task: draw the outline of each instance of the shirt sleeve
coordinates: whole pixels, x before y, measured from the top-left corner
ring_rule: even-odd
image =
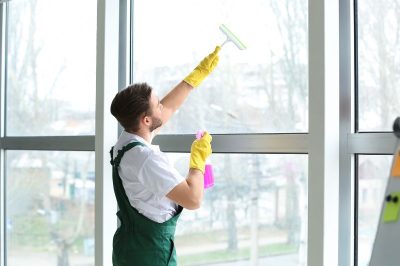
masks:
[[[186,179],[179,174],[176,170],[170,163],[166,155],[160,152],[151,152],[149,156],[144,163],[140,172],[138,176],[139,182],[141,182],[145,188],[146,188],[154,194],[160,199],[166,196],[174,187]]]

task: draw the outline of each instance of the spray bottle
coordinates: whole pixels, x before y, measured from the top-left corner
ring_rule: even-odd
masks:
[[[214,184],[214,178],[212,165],[209,160],[208,158],[206,161],[204,175],[204,188],[206,189],[212,187]],[[196,139],[200,139],[203,135],[204,134],[204,130],[199,130],[196,135]]]

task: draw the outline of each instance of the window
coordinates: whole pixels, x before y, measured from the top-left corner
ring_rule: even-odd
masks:
[[[178,223],[176,234],[176,243],[179,263],[183,265],[213,265],[235,261],[239,265],[246,265],[252,261],[260,264],[279,263],[290,266],[307,265],[307,175],[308,156],[303,154],[273,154],[267,147],[251,154],[245,152],[250,139],[261,145],[260,133],[303,133],[308,131],[308,8],[306,0],[264,2],[260,1],[191,1],[179,0],[167,1],[133,1],[132,26],[132,48],[131,83],[146,82],[154,88],[160,99],[178,83],[210,52],[225,41],[225,37],[218,27],[224,23],[250,48],[240,52],[231,42],[222,48],[218,67],[201,85],[192,92],[183,105],[161,131],[157,138],[175,152],[168,154],[182,175],[187,175],[188,156],[181,144],[188,136],[176,134],[194,134],[200,129],[206,129],[212,134],[225,134],[219,136],[224,142],[235,133],[235,141],[228,141],[231,150],[228,154],[219,147],[213,147],[212,161],[216,185],[205,193],[205,199],[200,210],[193,212],[185,210]],[[163,23],[154,23],[155,19]]]
[[[387,181],[389,176],[392,156],[386,154],[392,154],[396,145],[396,138],[390,133],[384,133],[384,131],[392,131],[393,122],[400,112],[398,101],[400,97],[399,84],[399,74],[400,60],[398,36],[400,32],[400,1],[396,0],[392,1],[362,1],[354,0],[355,32],[355,100],[353,104],[355,113],[355,131],[349,144],[354,147],[351,152],[356,155],[356,164],[358,176],[355,176],[357,184],[355,218],[355,248],[354,265],[359,266],[368,265],[373,251],[373,245],[377,231]],[[347,117],[351,117],[350,112]]]
[[[5,215],[6,227],[6,260],[8,266],[27,265],[41,265],[45,266],[62,265],[94,265],[94,177],[94,152],[6,151],[6,211]]]
[[[231,43],[226,44],[221,51],[219,65],[203,84],[193,92],[184,105],[165,127],[161,133],[193,133],[203,128],[213,133],[253,133],[276,132],[308,132],[308,115],[307,10],[307,1],[300,0],[292,1],[234,1],[224,0],[216,2],[211,0],[197,2],[181,0],[167,1],[134,1],[133,23],[134,27],[133,49],[133,82],[147,82],[155,89],[160,98],[180,81],[217,45],[221,45],[226,38],[217,28],[224,22],[250,48],[241,52]],[[155,19],[163,23],[154,23]]]
[[[213,187],[205,190],[205,197],[201,209],[194,211],[184,210],[178,223],[176,237],[178,259],[179,265],[216,265],[223,262],[238,263],[237,265],[247,265],[258,261],[258,265],[274,265],[281,264],[287,266],[306,265],[307,241],[307,155],[272,155],[250,154],[212,154],[210,162],[213,166],[215,183]],[[170,159],[181,174],[186,175],[189,158],[188,154],[169,154]]]
[[[2,199],[0,209],[1,225],[4,225],[0,239],[0,265],[13,266],[32,264],[48,266],[59,265],[94,265],[95,236],[94,227],[95,218],[94,196],[95,192],[94,145],[91,145],[95,132],[96,59],[97,1],[87,0],[79,3],[79,7],[65,1],[33,0],[14,0],[0,3],[2,40],[1,85],[1,121],[1,159],[5,169],[1,169],[0,195]]]
[[[329,51],[330,44],[338,43],[336,33],[336,1],[275,0],[271,2],[259,1],[217,1],[153,0],[139,1],[85,0],[77,6],[55,0],[13,0],[0,2],[1,33],[0,160],[5,169],[0,169],[0,224],[5,234],[0,234],[0,265],[26,264],[21,252],[34,264],[53,265],[68,258],[70,265],[92,265],[111,261],[110,246],[116,220],[112,214],[115,203],[108,171],[109,158],[102,158],[117,131],[104,110],[109,107],[109,97],[125,85],[127,75],[130,83],[144,81],[153,86],[160,97],[186,76],[201,59],[224,41],[224,36],[218,29],[219,24],[225,23],[250,48],[241,52],[231,43],[222,49],[219,67],[188,99],[182,108],[161,132],[159,139],[168,144],[178,170],[186,169],[188,160],[186,140],[199,129],[206,129],[215,135],[216,145],[212,159],[216,176],[216,186],[207,192],[203,208],[197,212],[184,211],[177,231],[178,258],[183,266],[198,263],[214,266],[234,258],[236,265],[246,265],[253,260],[281,265],[302,265],[319,266],[337,256],[323,252],[334,245],[337,230],[323,234],[331,228],[308,228],[308,238],[303,236],[307,221],[322,224],[348,223],[339,232],[339,266],[359,265],[350,261],[350,242],[355,240],[359,247],[360,264],[366,261],[361,252],[370,248],[374,229],[370,217],[355,222],[359,227],[359,236],[349,234],[354,225],[348,226],[352,212],[340,208],[340,219],[327,219],[326,208],[330,207],[326,199],[336,193],[336,187],[326,189],[324,181],[332,181],[324,176],[334,164],[315,170],[318,163],[332,162],[329,152],[337,154],[336,147],[315,151],[317,140],[330,141],[321,129],[311,138],[308,132],[317,124],[328,128],[330,115],[318,115],[318,108],[325,108],[326,100],[319,93],[336,86],[324,85],[319,77],[328,75],[324,65],[333,66],[331,56],[338,59],[336,50]],[[350,87],[341,86],[347,93],[341,120],[351,120],[356,109],[357,129],[341,131],[341,139],[349,145],[339,154],[349,157],[344,174],[340,174],[341,190],[349,188],[339,200],[349,202],[353,192],[344,180],[352,180],[351,166],[353,154],[377,154],[375,158],[392,153],[388,145],[392,140],[376,140],[373,134],[356,132],[389,130],[394,117],[400,111],[396,105],[398,72],[397,35],[398,1],[385,1],[381,3],[363,2],[359,5],[357,69],[355,77],[358,82],[357,106],[353,109]],[[381,193],[378,179],[373,189],[358,175],[360,187],[358,216],[365,218],[372,198],[379,198]],[[55,241],[81,224],[81,228],[66,255],[57,257],[57,245]],[[93,186],[79,186],[84,178],[96,181],[96,235],[93,231]],[[105,166],[93,177],[95,109],[97,126],[96,165]],[[30,227],[39,226],[41,230],[21,231],[21,212],[26,212]],[[226,189],[214,194],[228,179],[234,184],[233,199]],[[341,8],[353,1],[340,1],[340,22],[351,17]],[[310,203],[290,217],[289,209],[305,205],[302,199],[309,197]],[[229,164],[235,170],[245,161],[246,167],[229,174],[221,170]],[[196,240],[204,236],[200,249],[187,241],[188,234]],[[125,29],[125,4],[133,28]],[[84,218],[78,221],[64,219],[68,213]],[[351,64],[336,68],[350,75]],[[361,155],[358,160],[361,164],[374,156]],[[221,214],[217,218],[211,204],[217,204]],[[211,246],[216,247],[213,256],[204,256]],[[248,208],[248,200],[257,200],[256,208]],[[82,217],[74,211],[83,209],[90,210]],[[40,199],[31,189],[39,191],[46,196]],[[15,193],[15,182],[23,182],[17,185],[23,193]],[[342,38],[352,35],[340,28]],[[96,239],[96,256],[93,256],[93,239]],[[49,231],[56,228],[63,229],[50,236]],[[265,231],[278,233],[274,239]],[[194,234],[202,227],[205,235]],[[95,94],[101,105],[95,107]],[[85,193],[85,200],[75,198]],[[227,220],[228,215],[234,215],[234,220]],[[125,69],[125,60],[132,65]],[[291,194],[293,183],[297,191]],[[128,57],[126,46],[131,45]],[[64,202],[57,199],[64,194]],[[32,247],[32,239],[39,241]],[[344,58],[352,58],[350,52]],[[236,227],[236,233],[228,232]],[[131,36],[124,35],[127,29]],[[245,179],[252,183],[241,183]]]
[[[400,69],[400,43],[397,38],[400,33],[400,0],[386,0],[380,1],[368,0],[366,1],[357,1],[358,11],[358,89],[358,131],[391,131],[394,119],[400,112],[400,107],[397,100],[400,99],[400,81],[399,77]]]
[[[6,88],[7,100],[6,120],[7,124],[6,131],[7,135],[25,136],[62,135],[94,135],[94,128],[96,56],[96,0],[86,0],[81,2],[78,8],[66,1],[38,0],[13,0],[9,5],[8,19]]]
[[[359,194],[358,207],[358,240],[358,266],[368,266],[377,230],[378,223],[386,188],[388,178],[390,174],[392,156],[388,155],[358,155],[358,191],[372,191],[366,195],[369,197],[362,199],[362,194]],[[376,193],[371,192],[376,191]]]

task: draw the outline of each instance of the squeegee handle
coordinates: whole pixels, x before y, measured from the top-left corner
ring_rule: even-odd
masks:
[[[221,48],[227,43],[230,41],[228,37],[220,46]]]

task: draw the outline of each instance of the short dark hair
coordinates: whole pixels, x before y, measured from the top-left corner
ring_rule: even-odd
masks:
[[[126,131],[131,132],[137,132],[139,129],[139,122],[142,114],[148,114],[150,110],[150,100],[152,89],[153,88],[146,83],[137,83],[131,85],[117,93],[112,102],[110,110],[112,115],[114,116]]]

